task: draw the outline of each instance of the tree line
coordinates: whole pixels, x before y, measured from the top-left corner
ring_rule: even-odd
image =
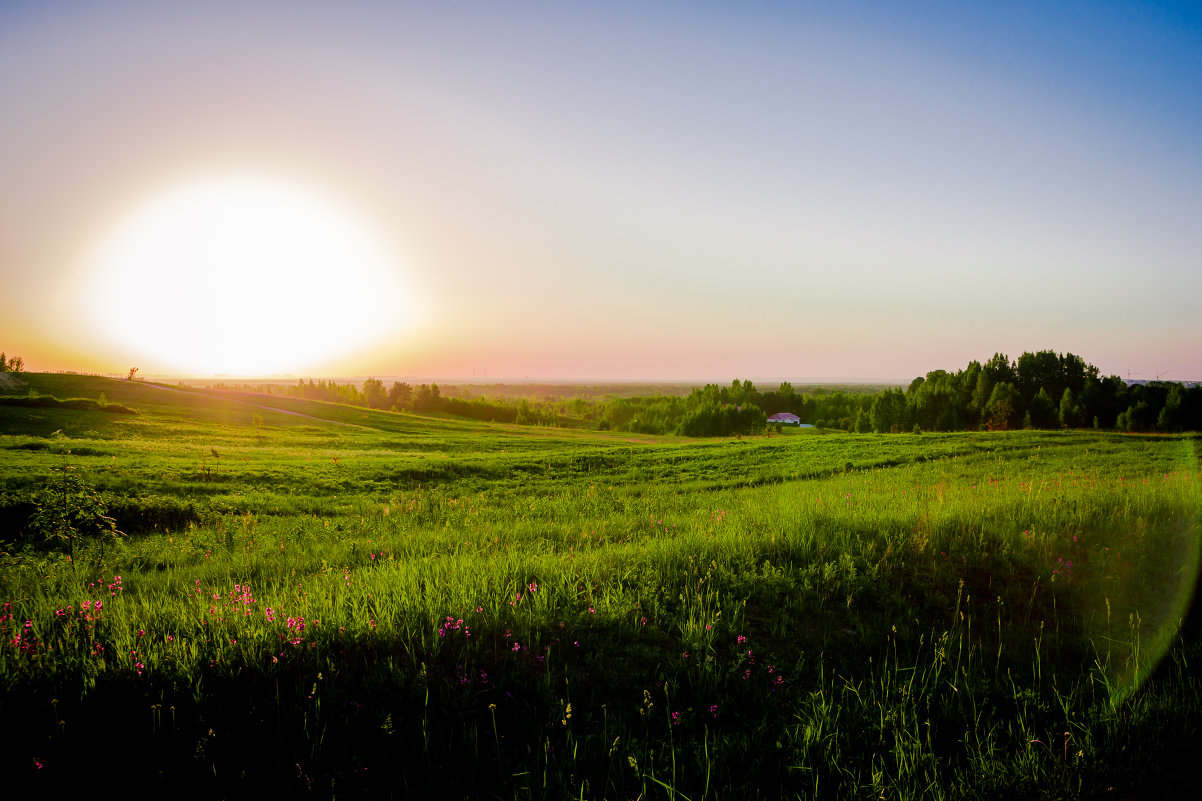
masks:
[[[393,382],[390,387],[378,378],[369,378],[360,386],[324,380],[303,379],[285,388],[284,395],[399,412],[444,413],[476,420],[514,424],[590,428],[652,434],[678,433],[689,436],[723,436],[759,433],[764,430],[766,415],[750,398],[749,392],[755,391],[750,382],[735,381],[731,388],[711,386],[693,390],[687,397],[663,396],[584,398],[563,399],[553,396],[527,398],[474,396],[453,386],[446,395],[436,383],[412,385],[405,382]],[[276,388],[261,385],[259,391],[271,392]]]
[[[936,370],[914,379],[906,388],[897,387],[860,395],[844,392],[803,394],[783,382],[775,392],[758,392],[750,382],[734,383],[727,402],[752,402],[771,412],[793,412],[804,423],[862,433],[1073,428],[1091,428],[1136,432],[1176,432],[1202,429],[1202,386],[1187,387],[1179,382],[1152,382],[1130,385],[1118,376],[1101,377],[1099,369],[1073,353],[1060,354],[1049,350],[1023,353],[1016,361],[999,352],[983,364],[975,360],[956,372]]]
[[[919,430],[943,431],[1072,428],[1087,427],[1135,432],[1202,430],[1202,387],[1166,381],[1130,385],[1118,376],[1101,377],[1098,369],[1072,353],[1025,352],[1014,362],[1000,352],[983,364],[974,361],[957,372],[935,371],[914,379],[906,390],[887,390],[876,397],[869,411],[868,427],[873,431],[888,432]]]
[[[862,433],[1070,428],[1091,428],[1137,432],[1202,430],[1202,387],[1166,381],[1129,385],[1117,376],[1102,377],[1098,369],[1073,353],[1059,354],[1049,350],[1022,354],[1016,361],[999,352],[984,363],[973,361],[958,371],[935,370],[914,379],[908,386],[858,392],[846,389],[798,391],[786,381],[774,389],[760,389],[749,380],[735,380],[728,386],[712,384],[692,389],[688,395],[561,397],[543,392],[532,397],[476,397],[466,388],[394,382],[389,387],[380,379],[370,378],[360,387],[328,381],[301,380],[285,389],[287,395],[401,412],[442,413],[484,421],[701,437],[757,434],[765,431],[767,415],[789,411],[811,426]]]
[[[1071,428],[1089,428],[1137,432],[1171,432],[1202,430],[1202,386],[1187,387],[1180,382],[1152,382],[1130,385],[1118,376],[1102,377],[1098,368],[1073,353],[1025,352],[1014,361],[999,352],[985,362],[973,361],[958,371],[936,370],[914,379],[909,385],[860,393],[846,390],[798,392],[787,381],[768,391],[756,387],[750,380],[734,380],[730,386],[707,385],[684,397],[632,397],[574,402],[578,413],[596,428],[652,434],[674,433],[689,436],[716,436],[762,432],[766,413],[792,412],[805,424],[860,433]]]
[[[547,425],[568,427],[584,423],[559,413],[552,404],[532,403],[525,398],[514,400],[477,397],[460,397],[444,395],[437,383],[411,385],[406,382],[393,382],[390,387],[378,378],[368,378],[361,387],[329,381],[299,380],[297,384],[288,386],[284,394],[297,397],[361,406],[381,410],[427,414],[440,412],[477,420],[528,425]],[[260,387],[268,391],[271,387]]]

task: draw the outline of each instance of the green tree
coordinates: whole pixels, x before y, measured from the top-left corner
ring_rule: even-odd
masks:
[[[1045,389],[1053,397],[1059,397],[1064,388],[1061,358],[1054,351],[1046,350],[1033,353],[1024,352],[1015,365],[1016,383],[1025,403],[1031,404],[1040,389]],[[1036,427],[1040,427],[1036,410],[1032,406],[1033,422]]]
[[[1157,428],[1162,431],[1177,431],[1181,430],[1184,416],[1183,409],[1185,398],[1185,389],[1180,383],[1172,385],[1166,397],[1165,403],[1158,415],[1157,422]]]
[[[995,385],[985,408],[985,422],[987,429],[992,431],[1007,430],[1016,428],[1023,415],[1021,396],[1014,384],[1010,382],[1002,382]]]
[[[413,407],[416,411],[423,412],[430,411],[433,407],[431,399],[431,387],[425,383],[417,387],[414,393]]]
[[[1066,353],[1061,358],[1061,375],[1066,387],[1074,390],[1074,392],[1080,393],[1089,382],[1098,380],[1099,370],[1096,366],[1086,363],[1082,358],[1071,353]]]
[[[1071,388],[1066,387],[1060,401],[1059,408],[1059,416],[1060,424],[1065,427],[1077,427],[1083,425],[1085,417],[1084,408]]]
[[[975,374],[976,376],[971,396],[967,406],[967,415],[975,427],[983,428],[987,422],[986,408],[994,387],[994,383],[989,374],[982,369],[978,369]]]
[[[904,393],[899,389],[887,389],[875,398],[869,412],[870,421],[873,429],[881,433],[895,433],[907,430],[909,421],[908,407]]]
[[[745,380],[741,382],[737,379],[734,379],[729,390],[728,401],[738,406],[746,403],[752,403],[757,400],[758,394],[753,384],[750,380]]]
[[[28,520],[26,529],[40,543],[53,547],[65,547],[74,561],[76,548],[86,538],[113,540],[124,535],[117,528],[115,520],[107,515],[107,506],[100,494],[83,482],[71,466],[63,464],[50,478],[34,499],[34,510]]]
[[[1005,354],[997,353],[982,367],[982,372],[987,375],[991,386],[1001,382],[1015,383],[1017,379],[1015,367]]]
[[[375,409],[384,409],[388,408],[388,394],[382,381],[376,378],[370,378],[365,381],[362,391],[367,407]]]
[[[1038,391],[1031,400],[1028,411],[1030,415],[1032,427],[1037,428],[1052,428],[1059,424],[1058,408],[1051,396],[1044,387],[1040,387]]]
[[[403,410],[412,408],[413,400],[413,389],[409,384],[402,382],[394,382],[391,387],[388,394],[388,401],[390,408],[394,408],[397,410]]]

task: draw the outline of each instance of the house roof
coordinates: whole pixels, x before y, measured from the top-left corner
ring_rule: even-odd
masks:
[[[767,418],[768,422],[799,422],[800,420],[799,416],[786,412],[777,413]]]

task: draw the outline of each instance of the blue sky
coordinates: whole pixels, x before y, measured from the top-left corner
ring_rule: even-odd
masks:
[[[393,256],[395,276],[374,294],[392,293],[413,318],[393,334],[318,363],[280,362],[282,370],[333,374],[714,380],[899,379],[1025,350],[1073,351],[1110,373],[1202,379],[1202,264],[1202,19],[1195,7],[1143,3],[627,3],[623,4],[159,3],[0,3],[0,276],[13,290],[0,299],[0,345],[35,367],[124,370],[128,361],[162,373],[183,370],[166,355],[119,344],[154,335],[110,336],[79,312],[96,244],[139,207],[197,177],[250,171],[302,184],[357,221]]]

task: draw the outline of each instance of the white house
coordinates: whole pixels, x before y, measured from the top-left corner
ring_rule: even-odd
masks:
[[[780,423],[788,425],[800,425],[801,422],[799,416],[786,412],[782,412],[773,415],[767,418],[767,423]]]

